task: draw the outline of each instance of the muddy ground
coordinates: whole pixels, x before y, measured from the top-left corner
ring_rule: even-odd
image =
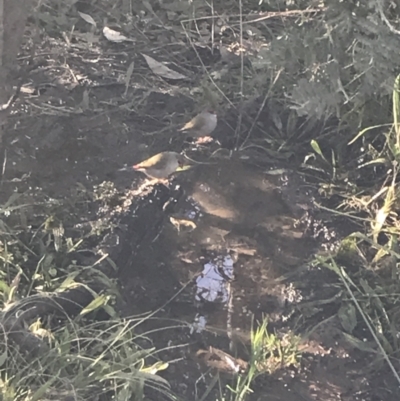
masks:
[[[271,159],[264,150],[249,149],[234,152],[238,139],[245,138],[252,121],[244,119],[242,132],[236,133],[237,113],[222,101],[219,123],[213,144],[202,146],[191,145],[176,129],[196,110],[197,98],[190,90],[207,77],[199,64],[199,56],[208,71],[219,71],[222,67],[219,52],[182,43],[171,45],[167,52],[160,50],[160,44],[142,39],[136,43],[110,43],[96,30],[92,44],[83,36],[90,29],[80,19],[69,42],[44,32],[34,60],[40,66],[31,72],[23,93],[8,121],[0,204],[5,204],[13,193],[22,194],[17,202],[29,205],[26,214],[12,222],[15,229],[36,231],[50,215],[54,215],[66,225],[73,226],[95,220],[100,207],[93,194],[104,183],[121,193],[137,188],[145,178],[140,173],[118,172],[125,164],[132,164],[163,150],[183,151],[195,161],[192,169],[177,174],[170,185],[182,188],[184,195],[161,226],[149,233],[149,239],[138,248],[134,244],[125,266],[119,266],[118,280],[123,298],[120,312],[125,316],[158,310],[153,327],[176,327],[154,333],[153,343],[157,348],[176,347],[159,354],[163,359],[174,361],[162,375],[171,382],[174,391],[186,399],[202,396],[210,376],[200,377],[205,370],[195,352],[212,346],[233,354],[232,347],[246,360],[252,317],[256,320],[268,315],[271,330],[281,336],[292,331],[301,337],[302,358],[298,366],[286,366],[256,380],[251,398],[261,400],[398,400],[400,394],[387,375],[378,375],[374,356],[354,349],[346,340],[336,313],[341,303],[335,300],[341,290],[335,275],[310,263],[316,253],[333,249],[339,238],[353,230],[337,219],[316,209],[313,203],[316,191],[304,182],[295,157],[291,163]],[[191,83],[169,81],[152,74],[140,53],[145,50],[155,56],[185,60],[184,71],[192,73]],[[127,69],[132,61],[135,66],[128,86],[124,83]],[[28,57],[29,41],[19,59],[21,65]],[[268,110],[263,110],[259,117],[260,122],[268,123]],[[256,110],[261,105],[257,98],[253,103]],[[263,134],[255,128],[255,139]],[[96,248],[92,238],[86,245]]]

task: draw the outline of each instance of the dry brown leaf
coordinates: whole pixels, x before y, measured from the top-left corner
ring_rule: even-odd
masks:
[[[247,248],[244,246],[237,246],[233,245],[235,246],[230,246],[230,249],[235,252],[239,255],[254,256],[257,254],[257,250],[253,248]]]
[[[188,78],[184,75],[172,70],[163,63],[159,62],[153,58],[142,53],[142,54],[153,73],[162,77],[165,78],[175,80],[186,79]]]
[[[106,26],[103,29],[103,34],[106,38],[108,40],[115,43],[119,43],[127,41],[133,42],[134,40],[127,37],[119,32],[112,29]]]
[[[171,223],[176,227],[179,232],[181,228],[181,226],[185,227],[190,228],[190,231],[193,231],[197,227],[195,223],[193,221],[185,219],[181,219],[175,218],[171,216],[170,219]]]
[[[83,19],[90,24],[94,26],[96,26],[97,25],[94,19],[88,14],[78,11],[78,13],[82,19]]]

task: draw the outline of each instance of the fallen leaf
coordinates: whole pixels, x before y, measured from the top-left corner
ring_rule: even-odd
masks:
[[[353,336],[345,332],[342,332],[343,335],[347,342],[353,347],[361,351],[376,354],[377,352],[375,348],[375,344],[372,341],[368,342],[364,342]]]
[[[179,232],[181,227],[182,226],[190,228],[190,231],[193,231],[197,227],[195,223],[193,221],[185,219],[178,219],[171,216],[170,218],[170,222],[176,227]]]
[[[115,43],[120,43],[126,41],[128,41],[133,42],[134,40],[127,37],[119,32],[112,29],[106,26],[103,29],[103,34],[106,38],[108,40]]]
[[[208,367],[211,368],[217,369],[218,371],[230,374],[236,374],[244,372],[248,370],[249,364],[245,361],[239,358],[235,358],[220,349],[216,348],[210,346],[208,350],[203,349],[199,349],[194,356],[202,363]]]
[[[253,248],[249,248],[233,245],[235,246],[230,247],[231,250],[235,252],[239,255],[254,256],[257,254],[257,250]]]
[[[83,19],[90,24],[94,26],[96,26],[97,25],[95,21],[89,14],[83,13],[78,11],[78,13],[82,19]]]
[[[125,79],[125,91],[124,96],[126,96],[128,92],[129,88],[129,84],[134,68],[134,62],[132,62],[129,66],[127,70],[126,76]]]
[[[142,54],[153,73],[160,76],[164,78],[176,80],[182,79],[186,79],[188,78],[184,75],[172,70],[169,68],[163,63],[159,62],[153,58],[142,53]]]
[[[338,311],[338,316],[342,326],[344,330],[348,333],[352,333],[356,326],[357,326],[357,322],[356,311],[354,306],[352,303],[346,302],[348,303],[343,303]]]

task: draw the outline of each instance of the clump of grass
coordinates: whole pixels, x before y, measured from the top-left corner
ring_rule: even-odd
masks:
[[[8,401],[71,400],[83,400],[87,401],[103,399],[128,400],[140,400],[144,398],[144,388],[152,388],[168,397],[172,397],[169,384],[156,373],[169,366],[156,358],[156,352],[146,334],[136,335],[136,329],[147,318],[120,320],[111,303],[119,294],[115,284],[98,266],[106,260],[116,268],[106,253],[90,266],[82,266],[66,256],[74,252],[82,245],[82,239],[66,238],[62,229],[62,221],[50,216],[34,231],[27,229],[23,232],[10,228],[6,222],[6,217],[14,217],[25,205],[13,205],[14,195],[0,210],[5,219],[0,219],[0,304],[4,317],[14,305],[21,305],[21,311],[33,308],[39,297],[43,303],[45,290],[62,292],[83,285],[93,296],[93,300],[72,320],[64,310],[62,322],[51,316],[27,322],[26,329],[37,338],[38,350],[26,350],[26,345],[17,346],[4,332],[8,330],[2,325],[4,334],[0,338],[0,399]],[[102,321],[92,321],[98,310],[105,311],[112,320]],[[89,288],[94,282],[103,290],[99,295]],[[59,246],[55,249],[55,230],[57,230]],[[29,255],[22,259],[24,251]],[[28,262],[31,269],[24,266]]]
[[[301,354],[299,347],[300,338],[293,334],[287,334],[281,337],[268,331],[268,319],[264,318],[251,333],[250,358],[247,371],[239,372],[230,384],[224,385],[221,381],[218,374],[210,384],[205,393],[199,401],[203,401],[215,385],[219,382],[219,395],[218,399],[221,401],[244,401],[252,391],[251,387],[259,375],[270,374],[289,366],[298,366],[300,360]]]
[[[398,267],[400,256],[398,249],[398,241],[400,233],[400,226],[398,220],[399,204],[397,183],[398,179],[400,155],[400,74],[395,80],[392,97],[392,107],[393,122],[368,127],[360,131],[349,143],[353,146],[362,142],[360,149],[363,155],[355,170],[349,172],[346,178],[346,185],[351,184],[353,189],[351,194],[338,184],[336,191],[344,200],[331,212],[356,222],[359,228],[342,240],[334,254],[327,257],[317,257],[317,263],[321,266],[328,268],[337,274],[344,289],[341,293],[341,305],[337,315],[343,329],[343,337],[353,347],[375,357],[369,368],[382,368],[382,361],[388,366],[396,381],[400,384],[400,378],[391,358],[399,353],[400,347],[398,338],[399,322],[398,294],[400,286]],[[366,172],[372,177],[368,183],[361,179],[362,185],[357,185],[357,179]],[[359,329],[362,325],[366,330],[362,330],[363,338],[359,338]],[[379,170],[376,166],[385,167]]]
[[[386,307],[395,294],[386,291],[388,287],[384,288],[380,287],[372,288],[366,280],[362,279],[357,283],[352,280],[348,275],[344,267],[337,264],[333,258],[330,257],[320,263],[324,266],[335,272],[340,278],[353,304],[349,306],[355,311],[347,314],[346,321],[350,324],[342,324],[343,328],[348,332],[343,333],[347,341],[354,347],[362,351],[371,353],[376,355],[376,362],[380,362],[383,359],[387,364],[396,380],[400,385],[400,377],[390,358],[390,354],[398,353],[399,347],[397,336],[398,330],[396,326],[395,317],[398,313],[398,308],[389,310]],[[355,310],[359,313],[375,344],[368,344],[354,336],[352,332],[357,325],[357,320]]]
[[[169,365],[156,360],[154,348],[150,347],[145,335],[137,337],[134,332],[134,327],[143,322],[139,319],[134,320],[102,322],[83,325],[81,321],[70,321],[62,327],[51,330],[39,321],[30,327],[33,332],[48,344],[48,351],[31,360],[28,355],[22,354],[15,348],[6,343],[1,344],[0,361],[0,398],[4,400],[25,401],[34,401],[47,398],[61,400],[69,396],[79,400],[97,400],[103,395],[110,399],[122,400],[133,399],[139,400],[143,399],[144,386],[148,386],[162,393],[168,397],[172,397],[168,383],[155,373],[166,368]]]

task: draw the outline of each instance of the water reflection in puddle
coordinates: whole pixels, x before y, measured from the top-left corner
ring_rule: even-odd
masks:
[[[197,288],[195,297],[196,301],[201,301],[227,303],[229,299],[229,282],[233,277],[233,266],[234,262],[228,254],[227,256],[219,257],[205,264],[202,272],[196,281]]]
[[[231,326],[230,322],[231,320],[229,311],[232,312],[232,291],[231,282],[234,277],[234,261],[230,255],[220,255],[204,264],[202,272],[196,280],[196,291],[195,298],[196,302],[205,302],[222,304],[227,307],[228,312],[227,321],[228,325]],[[195,331],[198,333],[202,332],[207,326],[207,317],[203,315],[197,314],[195,317],[192,332]]]

